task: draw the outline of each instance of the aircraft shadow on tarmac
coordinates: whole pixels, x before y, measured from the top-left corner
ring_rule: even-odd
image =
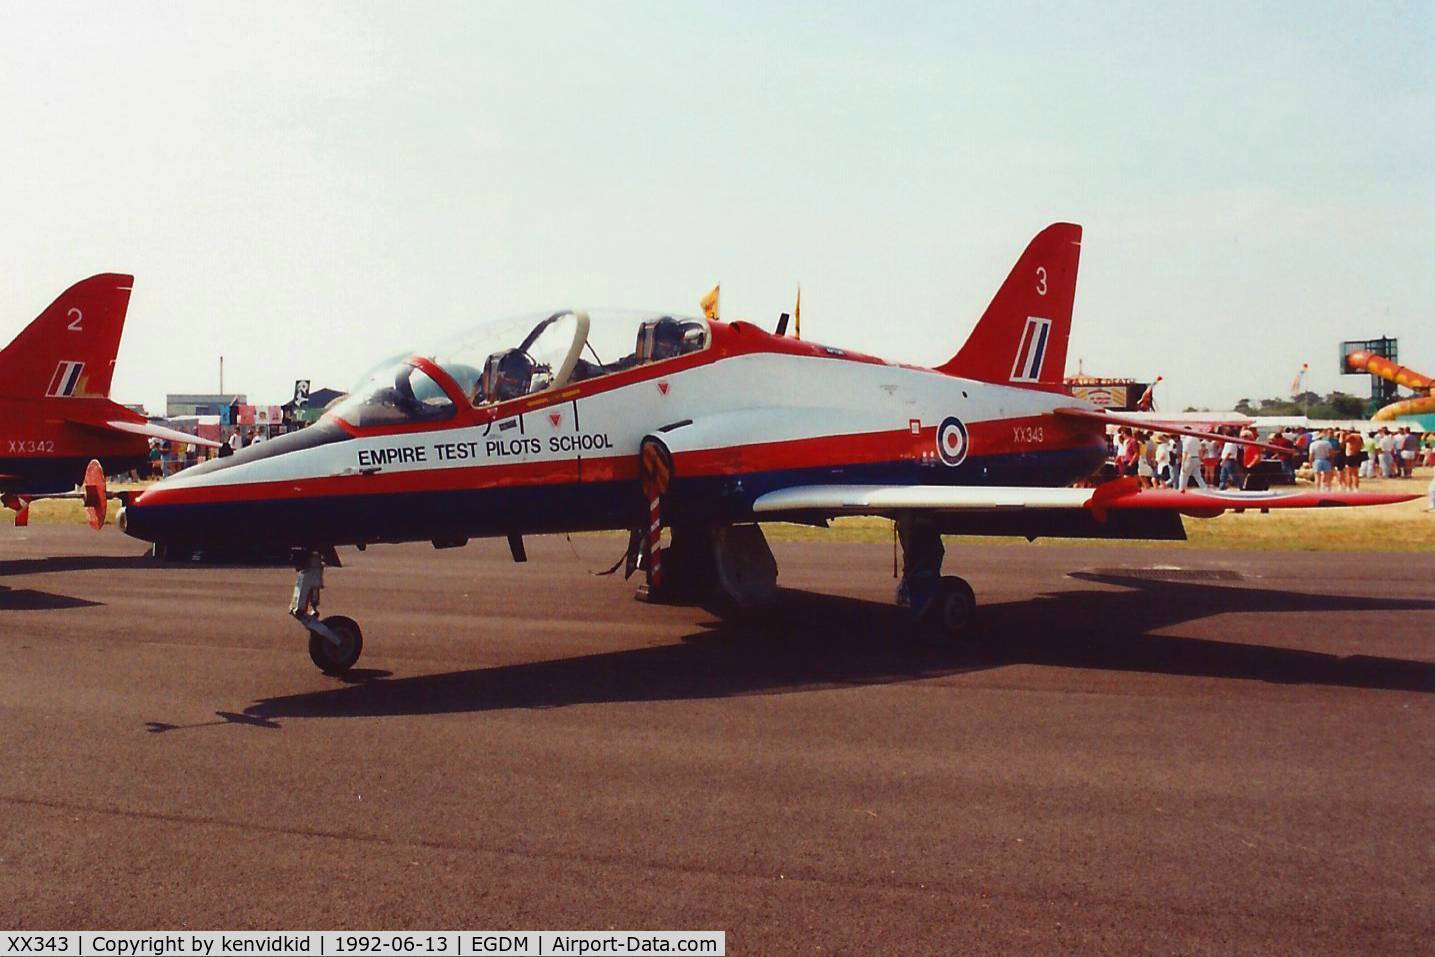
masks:
[[[175,559],[164,561],[155,559],[147,551],[130,556],[67,556],[6,560],[0,561],[0,577],[51,572],[70,572],[92,570],[133,570],[137,569],[186,570],[235,569],[292,567],[287,557],[282,560],[271,558],[235,556],[211,556],[202,560]]]
[[[0,577],[30,574],[95,570],[129,570],[154,565],[153,561],[146,552],[131,556],[67,556],[21,559],[0,560]]]
[[[1175,624],[1232,612],[1341,612],[1331,627],[1348,628],[1368,619],[1353,614],[1370,611],[1435,610],[1435,601],[1308,594],[1099,574],[1081,574],[1079,579],[1123,588],[1062,591],[1027,600],[986,605],[980,611],[984,642],[954,646],[913,641],[905,614],[886,604],[784,589],[778,609],[758,620],[717,623],[674,644],[555,660],[395,679],[380,677],[333,689],[261,700],[244,711],[251,719],[408,715],[785,693],[906,681],[1023,664],[1435,693],[1435,663],[1368,656],[1338,656],[1253,643],[1253,639],[1297,626],[1277,618],[1255,635],[1249,629],[1224,641],[1152,634]]]
[[[144,566],[149,560],[144,554],[131,557],[97,556],[74,556],[0,560],[0,578],[14,576],[55,572],[60,573],[91,570],[124,570]],[[96,606],[104,603],[67,595],[29,589],[16,589],[0,585],[0,611],[17,610],[54,610]]]
[[[96,606],[102,603],[65,595],[29,589],[15,589],[0,585],[0,611],[33,610],[54,610]]]

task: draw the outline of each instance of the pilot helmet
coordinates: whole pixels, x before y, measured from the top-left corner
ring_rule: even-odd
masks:
[[[665,316],[659,319],[646,322],[640,328],[636,352],[640,361],[653,361],[677,356],[683,352],[683,331],[680,323],[672,317]]]
[[[521,396],[529,392],[533,371],[532,361],[520,350],[511,349],[490,356],[485,365],[482,383],[482,395],[489,401],[503,401]]]

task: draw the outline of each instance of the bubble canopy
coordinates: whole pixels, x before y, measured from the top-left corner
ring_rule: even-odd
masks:
[[[387,360],[370,372],[330,414],[358,428],[441,421],[457,414],[459,396],[472,405],[486,405],[598,378],[609,374],[703,350],[710,342],[709,326],[703,319],[652,311],[566,309],[548,313],[526,315],[482,323],[438,343],[433,349]],[[451,380],[459,395],[455,396],[440,380],[445,377]]]

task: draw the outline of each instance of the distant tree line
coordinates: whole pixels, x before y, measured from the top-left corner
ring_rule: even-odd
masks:
[[[1234,406],[1234,411],[1247,416],[1308,416],[1313,419],[1366,419],[1368,399],[1336,391],[1323,397],[1316,393],[1307,391],[1293,398],[1268,398],[1255,401],[1243,397]],[[1210,411],[1187,408],[1187,412]]]

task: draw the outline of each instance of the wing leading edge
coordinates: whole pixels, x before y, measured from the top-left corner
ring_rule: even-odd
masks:
[[[893,517],[906,513],[983,513],[1085,510],[1098,521],[1105,521],[1109,513],[1142,510],[1210,518],[1229,510],[1366,506],[1398,503],[1419,497],[1411,494],[1355,492],[1277,491],[1245,492],[1202,490],[1141,489],[1136,479],[1123,479],[1093,488],[1071,488],[833,485],[799,486],[760,495],[752,509],[759,517],[785,514],[866,515]]]

